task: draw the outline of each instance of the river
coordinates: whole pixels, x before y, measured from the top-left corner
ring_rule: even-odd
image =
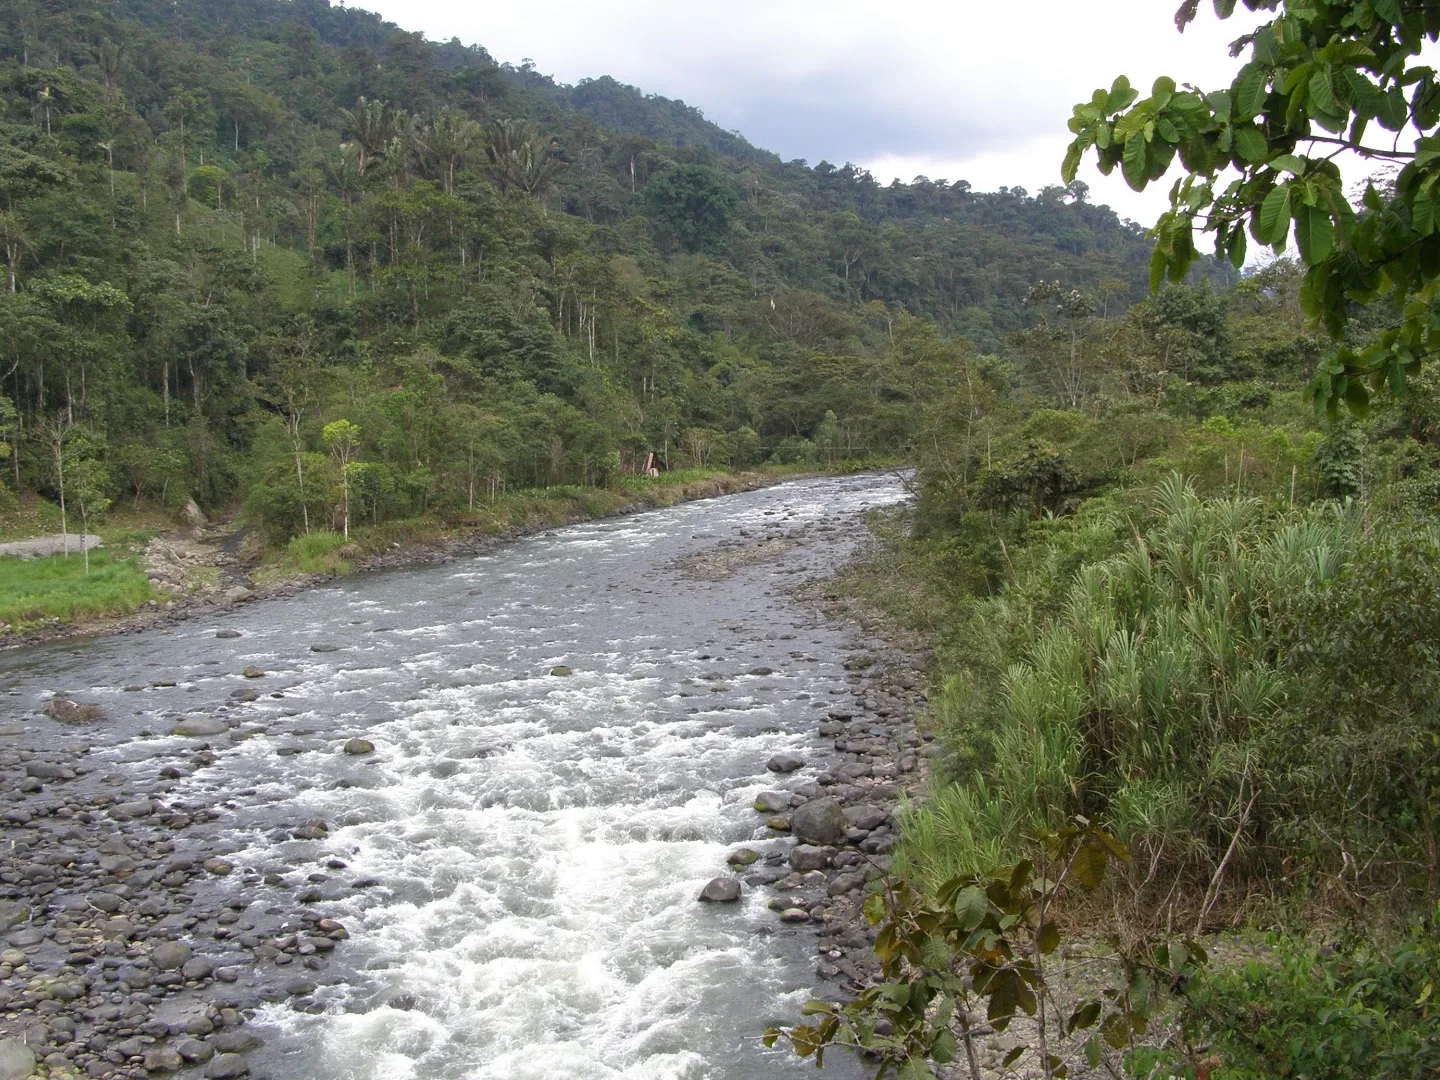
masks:
[[[162,760],[183,763],[158,794],[173,804],[219,811],[194,840],[224,854],[235,872],[206,882],[196,904],[238,893],[283,920],[297,896],[351,931],[329,963],[304,972],[318,985],[296,1000],[262,1001],[250,1023],[266,1042],[251,1054],[252,1074],[282,1080],[750,1080],[813,1075],[814,1069],[754,1041],[769,1024],[792,1021],[817,987],[814,930],[778,923],[765,889],[749,889],[739,904],[699,904],[695,897],[736,845],[770,836],[750,804],[758,792],[805,782],[834,754],[815,732],[822,708],[846,701],[847,629],[827,624],[787,594],[791,584],[834,569],[862,534],[857,514],[905,497],[891,476],[801,480],[734,496],[567,528],[433,567],[362,576],[169,629],[0,656],[0,686],[26,715],[60,689],[104,706],[112,721],[90,734],[90,771],[145,789]],[[768,541],[767,556],[708,579],[685,571],[684,561],[722,547]],[[194,739],[168,734],[179,720],[222,717],[229,733],[195,764]],[[782,749],[805,753],[807,767],[782,780],[764,763]],[[373,755],[338,752],[354,736],[374,743]],[[325,822],[321,838],[290,838],[307,821]],[[840,1058],[825,1076],[859,1076]],[[252,702],[233,698],[250,687],[264,691]],[[253,664],[264,678],[240,677]]]

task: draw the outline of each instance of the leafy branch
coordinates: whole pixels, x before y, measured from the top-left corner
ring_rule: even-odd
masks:
[[[1071,183],[1085,155],[1093,150],[1102,174],[1118,169],[1136,191],[1165,176],[1178,156],[1186,174],[1171,187],[1171,206],[1151,231],[1156,243],[1150,270],[1151,289],[1183,280],[1197,257],[1195,227],[1213,235],[1216,256],[1244,266],[1249,240],[1282,253],[1292,236],[1307,272],[1301,302],[1307,315],[1330,334],[1337,347],[1320,366],[1308,392],[1315,406],[1334,417],[1341,403],[1363,414],[1373,393],[1388,385],[1397,394],[1440,344],[1440,96],[1435,69],[1418,61],[1424,48],[1440,36],[1440,2],[1402,4],[1397,0],[1244,0],[1247,10],[1277,12],[1274,18],[1236,41],[1231,54],[1249,56],[1228,89],[1207,92],[1162,76],[1144,100],[1123,76],[1075,108],[1069,126],[1073,136],[1061,173]],[[1347,150],[1365,158],[1405,163],[1391,186],[1368,181],[1360,208],[1346,198],[1336,157]],[[1346,342],[1353,309],[1383,298],[1396,305],[1400,321],[1361,349]],[[1364,137],[1373,125],[1395,134],[1392,150],[1367,145]],[[1198,15],[1198,0],[1186,0],[1175,16],[1181,30]],[[1232,17],[1237,0],[1213,0],[1220,19]],[[1314,144],[1338,148],[1326,157],[1300,152]],[[1400,150],[1401,138],[1414,134],[1412,149]]]
[[[827,1049],[842,1048],[879,1063],[877,1079],[918,1080],[935,1077],[931,1064],[948,1065],[962,1056],[974,1080],[982,1078],[978,1046],[983,1035],[1004,1032],[1022,1016],[1034,1020],[1035,1042],[1016,1044],[1002,1060],[1006,1070],[1032,1051],[1045,1077],[1063,1080],[1078,1061],[1115,1072],[1115,1055],[1134,1055],[1136,1037],[1144,1035],[1170,989],[1207,959],[1199,944],[1187,939],[1177,951],[1164,943],[1147,955],[1119,954],[1121,981],[1089,999],[1064,1004],[1046,961],[1063,943],[1059,906],[1069,891],[1099,889],[1112,863],[1128,863],[1130,852],[1111,835],[1081,817],[1069,826],[1036,837],[1036,858],[1000,867],[985,876],[961,875],[947,882],[930,898],[897,881],[871,896],[864,909],[872,924],[881,926],[875,945],[883,979],[848,1004],[808,1001],[801,1012],[813,1022],[766,1032],[765,1046],[786,1041],[798,1056],[822,1066]]]

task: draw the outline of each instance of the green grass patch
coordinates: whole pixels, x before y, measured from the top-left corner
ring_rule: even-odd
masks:
[[[79,554],[23,560],[11,557],[0,557],[0,622],[9,623],[13,630],[50,619],[70,621],[132,612],[152,597],[153,588],[134,557],[119,558],[103,550],[90,553],[90,571],[86,575],[83,557]]]
[[[343,535],[329,531],[318,531],[293,538],[287,545],[285,552],[286,558],[301,572],[309,574],[337,574],[349,572],[349,564],[338,552],[349,543]]]

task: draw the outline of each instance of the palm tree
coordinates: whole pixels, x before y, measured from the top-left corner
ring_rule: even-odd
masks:
[[[454,194],[456,174],[479,142],[481,133],[479,125],[455,110],[448,109],[441,112],[430,125],[418,135],[423,156],[438,170],[444,192]]]
[[[566,165],[552,153],[551,144],[527,122],[514,120],[495,120],[490,124],[487,151],[495,180],[503,191],[518,190],[528,196],[538,198],[550,185],[554,178]]]
[[[118,75],[125,46],[107,41],[90,48],[91,55],[101,74],[106,91],[112,93],[116,90]]]
[[[362,177],[371,164],[378,160],[385,160],[402,114],[397,114],[387,103],[368,100],[361,95],[354,110],[340,110],[346,126],[353,134],[357,157],[358,174]]]

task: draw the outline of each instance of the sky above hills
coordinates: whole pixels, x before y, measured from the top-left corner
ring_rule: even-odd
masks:
[[[568,83],[603,74],[698,107],[714,122],[785,158],[862,164],[882,179],[966,179],[979,191],[1019,185],[1031,191],[1058,181],[1071,107],[1122,72],[1144,89],[1161,73],[1210,89],[1229,84],[1239,63],[1228,56],[1227,43],[1260,21],[1245,13],[1218,23],[1205,3],[1200,18],[1181,36],[1172,22],[1177,0],[1107,0],[1103,5],[1054,0],[1017,2],[894,0],[884,6],[853,0],[634,0],[624,5],[598,5],[588,0],[551,0],[543,4],[477,4],[470,0],[362,0],[363,6],[431,39],[481,44],[502,62],[533,60],[537,69]],[[1147,224],[1166,206],[1165,189],[1132,194],[1117,173],[1105,179],[1088,162],[1080,176],[1092,186],[1094,199]]]

